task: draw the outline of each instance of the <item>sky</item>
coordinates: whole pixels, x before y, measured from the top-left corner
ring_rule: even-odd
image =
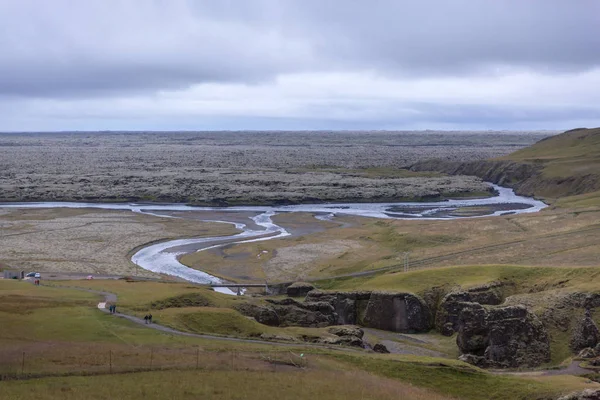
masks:
[[[256,0],[51,0],[0,0],[0,131],[109,130],[295,130],[337,129],[410,130],[432,129],[465,130],[552,130],[600,126],[600,1],[596,0]]]

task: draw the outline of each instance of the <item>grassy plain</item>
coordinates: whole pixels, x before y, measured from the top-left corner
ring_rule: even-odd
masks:
[[[470,265],[576,266],[596,266],[600,264],[600,208],[573,209],[545,209],[540,213],[456,220],[385,220],[346,216],[336,218],[337,226],[330,223],[315,233],[288,238],[229,246],[222,249],[189,254],[180,258],[184,264],[241,282],[288,281],[303,280],[335,276],[388,267],[403,268],[403,252],[410,252],[411,268]],[[307,224],[314,219],[310,214],[279,214],[273,219],[283,226],[300,226],[301,221]]]

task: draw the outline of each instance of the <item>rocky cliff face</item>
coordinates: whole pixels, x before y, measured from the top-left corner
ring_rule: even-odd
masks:
[[[529,196],[533,196],[536,191],[540,189],[543,181],[540,174],[541,170],[541,166],[510,161],[499,161],[487,160],[468,162],[464,162],[433,160],[429,160],[413,164],[410,169],[414,171],[432,171],[441,172],[452,175],[469,175],[476,176],[486,181],[494,183],[499,185],[513,188],[517,194]]]
[[[441,301],[436,313],[435,324],[436,329],[443,334],[449,336],[458,330],[459,315],[464,307],[464,303],[477,303],[485,305],[498,305],[502,303],[504,299],[503,290],[503,284],[498,282],[493,282],[488,284],[476,287],[466,290],[458,290],[447,294]]]
[[[300,302],[290,298],[281,300],[267,300],[268,305],[255,305],[247,303],[236,307],[242,314],[253,317],[259,322],[269,325],[286,326],[321,327],[333,325],[361,325],[367,327],[398,332],[411,333],[426,332],[432,328],[431,313],[428,307],[422,299],[415,295],[407,293],[351,292],[322,292],[313,290],[309,292],[304,302]]]
[[[473,175],[493,183],[514,188],[517,193],[528,196],[542,197],[550,200],[593,192],[600,190],[600,157],[600,128],[593,129],[577,129],[544,139],[531,146],[518,151],[500,159],[464,162],[456,161],[429,160],[412,164],[411,171],[433,171],[442,172],[452,175]]]
[[[476,303],[464,303],[464,308],[459,314],[457,344],[462,354],[461,359],[481,367],[502,368],[535,367],[550,360],[550,347],[548,334],[540,320],[523,306],[513,306],[490,308],[486,308]]]
[[[342,292],[332,293],[313,291],[307,295],[306,301],[325,301],[333,305],[337,315],[337,324],[357,324],[367,327],[398,332],[409,333],[426,332],[432,328],[431,313],[429,308],[421,298],[413,294],[405,293],[357,292]]]
[[[591,316],[591,313],[588,308],[585,312],[583,319],[578,322],[573,331],[570,346],[573,352],[578,352],[586,348],[593,348],[600,342],[600,332]]]

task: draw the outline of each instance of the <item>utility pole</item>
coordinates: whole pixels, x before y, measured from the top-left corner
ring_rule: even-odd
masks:
[[[409,270],[409,252],[404,252],[404,272],[408,272]]]

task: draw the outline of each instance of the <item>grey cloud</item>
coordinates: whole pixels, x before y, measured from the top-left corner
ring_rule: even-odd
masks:
[[[570,1],[466,0],[352,2],[345,0],[311,1],[147,1],[63,1],[10,0],[0,3],[0,95],[32,97],[83,96],[111,95],[182,88],[205,82],[235,82],[254,83],[274,79],[278,74],[295,72],[369,69],[384,74],[435,76],[500,73],[497,69],[528,68],[548,73],[586,70],[600,66],[600,37],[596,31],[600,21],[600,2],[592,0]]]
[[[494,73],[497,67],[527,67],[545,72],[555,72],[592,69],[600,64],[600,36],[596,32],[600,22],[600,2],[589,0],[575,2],[562,0],[536,1],[503,0],[491,1],[434,1],[404,2],[375,0],[366,8],[362,2],[346,2],[332,6],[331,2],[305,2],[296,11],[304,14],[303,21],[307,21],[328,40],[319,41],[322,53],[329,53],[363,67],[372,65],[405,74],[427,74],[440,75],[474,73]],[[307,3],[314,7],[307,9],[303,6]]]

